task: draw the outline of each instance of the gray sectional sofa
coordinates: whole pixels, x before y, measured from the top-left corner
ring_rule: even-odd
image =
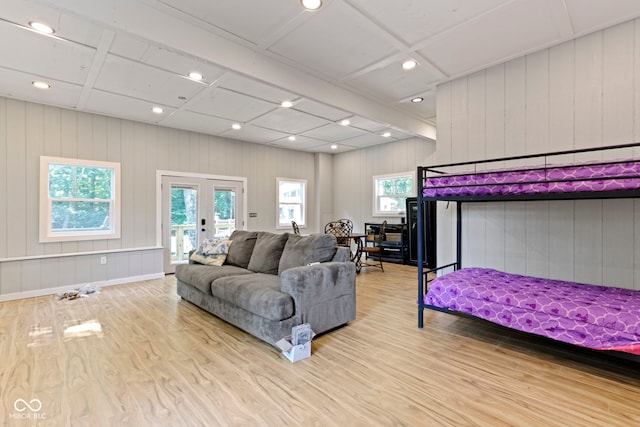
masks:
[[[355,265],[351,262],[348,248],[337,247],[335,236],[322,234],[305,236],[236,230],[230,237],[231,243],[224,264],[220,266],[192,263],[180,265],[176,267],[177,292],[184,299],[249,333],[273,345],[283,337],[290,335],[292,326],[308,322],[315,333],[321,333],[335,328],[355,319]]]

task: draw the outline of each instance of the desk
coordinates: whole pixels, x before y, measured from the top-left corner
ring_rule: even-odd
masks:
[[[353,233],[355,234],[349,234],[347,237],[352,240],[356,245],[356,251],[352,254],[351,259],[355,264],[357,273],[361,272],[362,264],[361,258],[362,254],[363,240],[366,236],[366,234]]]

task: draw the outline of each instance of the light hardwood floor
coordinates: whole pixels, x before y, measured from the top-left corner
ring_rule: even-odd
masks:
[[[45,425],[122,426],[274,426],[278,425],[335,426],[467,426],[619,426],[640,425],[640,362],[612,359],[515,333],[480,321],[432,311],[425,312],[425,329],[416,328],[416,268],[385,263],[385,273],[369,268],[357,277],[357,319],[347,326],[314,339],[311,358],[293,364],[273,348],[177,297],[174,277],[106,288],[86,298],[66,302],[51,296],[0,303],[0,421],[9,426]],[[36,406],[41,403],[39,412],[30,411],[19,399]]]

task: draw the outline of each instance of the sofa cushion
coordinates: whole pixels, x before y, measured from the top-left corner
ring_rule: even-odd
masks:
[[[257,240],[247,268],[252,271],[261,273],[277,275],[280,260],[284,247],[289,236],[289,233],[277,234],[266,232],[259,232]]]
[[[256,273],[245,275],[237,275],[218,278],[211,285],[211,292],[213,296],[261,317],[271,320],[278,321],[290,318],[294,312],[292,296],[280,291],[280,277],[270,274]]]
[[[280,259],[278,273],[280,274],[287,269],[306,265],[310,263],[321,262],[326,262],[332,260],[337,250],[337,241],[335,236],[331,234],[318,234],[306,236],[294,235],[289,236]]]
[[[181,264],[176,266],[175,274],[176,278],[182,282],[190,285],[209,295],[211,294],[211,283],[218,278],[233,275],[238,275],[253,274],[250,271],[236,266],[225,265],[221,266],[212,266],[196,264]]]
[[[251,232],[243,230],[235,230],[229,238],[234,243],[229,247],[229,251],[225,263],[247,269],[258,236],[258,232]]]

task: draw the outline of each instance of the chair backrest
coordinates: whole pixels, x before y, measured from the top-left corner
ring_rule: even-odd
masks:
[[[379,232],[377,245],[380,246],[382,246],[382,241],[383,243],[386,239],[385,235],[386,231],[387,222],[385,219],[382,224]]]
[[[292,227],[295,235],[300,235],[300,231],[298,226],[296,222],[295,221],[291,221]]]
[[[336,220],[338,221],[333,221],[326,224],[324,230],[325,234],[332,234],[336,236],[337,241],[338,245],[345,246],[350,246],[350,240],[349,235],[351,235],[353,228],[351,220]]]

